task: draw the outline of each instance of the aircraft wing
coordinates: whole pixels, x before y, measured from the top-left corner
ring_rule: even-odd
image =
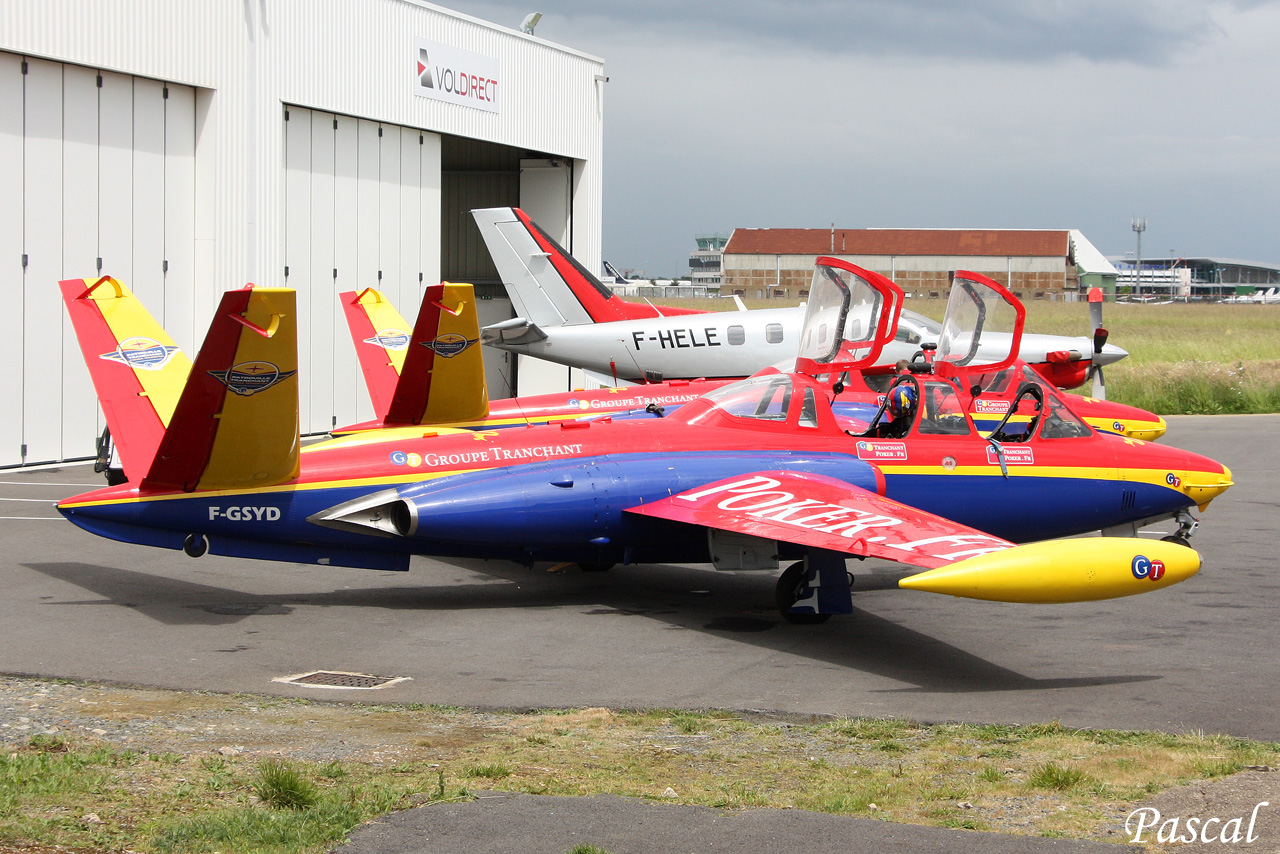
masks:
[[[1097,537],[1047,541],[1018,545],[830,477],[795,471],[763,471],[712,483],[627,510],[634,513],[852,555],[862,555],[921,567],[929,570],[900,580],[899,587],[993,601],[1043,603],[1090,601],[1147,592],[1184,580],[1197,572],[1201,564],[1197,552],[1174,543],[1126,538]]]
[[[769,471],[724,480],[634,508],[631,512],[840,552],[900,562],[931,569],[978,555],[1011,548],[1013,543],[903,504],[831,477],[803,472]]]

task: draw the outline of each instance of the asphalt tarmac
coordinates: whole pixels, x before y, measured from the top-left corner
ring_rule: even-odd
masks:
[[[1237,485],[1211,505],[1194,540],[1206,563],[1197,578],[1156,594],[1096,603],[1050,606],[986,603],[891,589],[858,594],[855,613],[818,626],[791,626],[772,611],[774,576],[767,573],[720,573],[698,566],[618,567],[605,573],[550,572],[476,560],[454,565],[418,558],[406,574],[232,559],[129,546],[91,536],[62,521],[49,502],[99,485],[89,466],[0,473],[1,671],[190,689],[262,692],[294,696],[515,708],[573,706],[721,708],[794,714],[894,716],[926,721],[1023,722],[1057,720],[1072,726],[1208,731],[1280,741],[1280,664],[1274,627],[1280,612],[1272,549],[1276,549],[1280,416],[1171,417],[1166,442],[1212,455],[1231,466]],[[271,680],[314,670],[345,671],[408,679],[377,691],[304,688]]]
[[[89,466],[0,471],[0,672],[218,691],[244,691],[332,700],[445,703],[479,707],[664,707],[756,710],[790,715],[889,716],[925,721],[1058,722],[1071,726],[1217,732],[1280,741],[1280,663],[1274,631],[1280,608],[1272,557],[1277,528],[1280,416],[1172,417],[1165,442],[1209,455],[1231,466],[1237,485],[1210,507],[1193,542],[1206,560],[1200,575],[1183,584],[1145,597],[1063,606],[1013,606],[886,589],[858,594],[855,613],[819,626],[789,626],[772,610],[773,574],[726,574],[695,566],[618,567],[606,573],[550,572],[477,561],[452,564],[417,558],[407,574],[248,561],[134,547],[93,537],[62,520],[50,502],[101,485]],[[431,852],[421,817],[380,824],[356,839],[362,850]],[[884,838],[882,850],[1032,850],[1026,839],[1006,837],[1007,846],[966,833],[941,846],[921,828],[922,836]],[[302,687],[272,680],[319,669],[406,679],[377,690]],[[539,833],[550,808],[498,800],[487,817],[456,810],[461,834],[470,822],[498,820]],[[676,845],[704,850],[726,830],[713,816],[665,814]],[[827,838],[826,817],[814,816],[808,830],[791,829],[782,839]],[[631,806],[599,804],[595,821]],[[650,850],[621,840],[613,850]],[[505,850],[497,836],[486,850]],[[437,814],[431,827],[451,827]]]

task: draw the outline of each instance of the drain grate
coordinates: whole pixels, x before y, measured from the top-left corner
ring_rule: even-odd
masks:
[[[383,688],[400,682],[407,681],[409,677],[388,677],[340,671],[313,671],[293,676],[277,678],[272,681],[309,687],[366,690]]]

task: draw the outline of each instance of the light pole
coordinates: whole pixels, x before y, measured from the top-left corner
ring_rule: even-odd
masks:
[[[1135,261],[1135,278],[1137,295],[1141,297],[1141,246],[1142,234],[1146,229],[1146,219],[1134,217],[1130,225],[1137,236],[1137,243]]]

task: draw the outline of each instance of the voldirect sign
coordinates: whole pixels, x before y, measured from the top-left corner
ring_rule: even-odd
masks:
[[[497,59],[422,38],[415,38],[416,76],[415,93],[420,96],[472,107],[491,112],[499,112],[501,85],[500,63]]]

